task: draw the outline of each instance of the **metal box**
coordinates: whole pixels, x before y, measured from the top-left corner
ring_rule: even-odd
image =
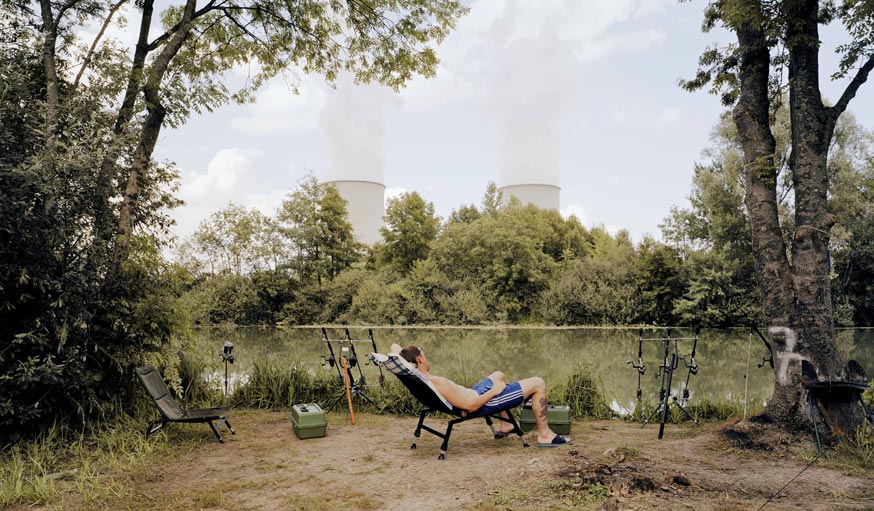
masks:
[[[291,417],[293,430],[297,437],[301,439],[316,438],[325,436],[327,423],[325,413],[318,404],[312,403],[293,405]]]
[[[547,419],[550,427],[556,434],[566,435],[570,433],[572,418],[570,406],[548,405],[547,412]],[[536,428],[536,420],[533,412],[530,407],[523,407],[520,413],[520,426],[523,431],[527,432]]]

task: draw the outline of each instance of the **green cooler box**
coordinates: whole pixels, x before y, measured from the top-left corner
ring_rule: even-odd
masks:
[[[305,404],[295,405],[292,408],[292,422],[293,430],[297,437],[301,439],[324,437],[326,433],[326,418],[325,413],[316,403],[309,403]]]
[[[569,406],[548,405],[547,414],[548,423],[551,429],[557,434],[566,435],[570,433],[570,429],[572,418]],[[532,409],[528,407],[522,407],[520,415],[520,426],[523,431],[527,432],[536,428],[536,420]]]

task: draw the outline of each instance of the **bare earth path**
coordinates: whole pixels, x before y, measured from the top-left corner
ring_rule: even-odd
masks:
[[[754,510],[805,467],[815,453],[811,445],[788,441],[771,452],[739,448],[721,433],[722,424],[695,428],[668,426],[664,440],[657,440],[657,425],[641,430],[639,424],[617,421],[576,422],[573,427],[574,446],[553,449],[523,448],[518,438],[492,439],[484,421],[468,421],[455,428],[445,462],[437,459],[440,440],[424,431],[417,450],[408,449],[416,419],[361,414],[353,427],[344,414],[330,414],[327,437],[300,441],[292,434],[288,412],[240,411],[231,415],[238,435],[229,437],[224,445],[209,441],[211,435],[204,425],[173,426],[203,433],[202,442],[182,442],[171,453],[147,460],[140,470],[110,476],[124,491],[96,502],[69,495],[60,509],[209,510],[380,510],[631,509]],[[874,509],[874,479],[848,475],[817,462],[764,509],[769,510]],[[592,496],[593,488],[601,492],[599,499]],[[614,496],[603,500],[609,490]]]

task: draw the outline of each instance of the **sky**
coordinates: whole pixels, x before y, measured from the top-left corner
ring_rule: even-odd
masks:
[[[212,213],[233,202],[272,215],[285,195],[309,172],[321,180],[358,179],[384,182],[388,197],[413,190],[435,205],[436,213],[444,218],[464,204],[479,204],[490,180],[502,185],[536,182],[561,186],[561,213],[576,216],[589,228],[600,224],[612,232],[625,228],[638,242],[645,236],[661,237],[659,227],[673,206],[687,207],[694,164],[699,161],[723,109],[718,98],[703,91],[690,93],[678,88],[677,81],[695,75],[698,56],[707,46],[732,40],[727,32],[702,33],[700,27],[705,1],[647,0],[473,0],[468,14],[436,50],[441,61],[434,79],[416,78],[398,93],[377,85],[355,86],[348,77],[340,77],[333,89],[319,77],[288,73],[269,82],[259,91],[256,104],[225,106],[211,113],[193,116],[183,127],[163,130],[154,157],[175,163],[181,171],[180,197],[187,203],[173,212],[175,235],[184,238]],[[832,82],[827,77],[837,68],[833,50],[841,33],[839,29],[823,31],[822,67],[824,95],[835,102],[848,81]],[[867,83],[849,106],[863,126],[874,130],[874,85]],[[245,68],[227,77],[231,84],[244,78]]]

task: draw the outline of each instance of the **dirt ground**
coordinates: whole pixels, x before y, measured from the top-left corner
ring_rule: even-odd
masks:
[[[691,427],[668,426],[663,440],[657,440],[658,424],[645,427],[624,421],[590,421],[573,423],[574,446],[538,449],[532,433],[526,436],[531,446],[525,450],[517,437],[494,440],[483,420],[467,421],[454,428],[446,460],[438,460],[439,438],[424,432],[415,451],[408,448],[417,419],[374,415],[357,415],[357,425],[351,425],[345,413],[329,413],[327,437],[299,441],[292,432],[288,412],[242,411],[231,415],[237,434],[221,444],[210,440],[211,434],[205,425],[170,425],[204,434],[194,442],[183,441],[168,454],[149,460],[141,470],[114,476],[128,491],[94,501],[67,499],[63,509],[238,510],[383,510],[630,509],[749,510],[795,510],[874,509],[874,478],[849,475],[821,460],[798,476],[815,455],[814,445],[769,432],[756,432],[730,423]],[[796,476],[795,481],[768,503],[768,499]],[[445,426],[445,419],[435,418],[425,422]]]

